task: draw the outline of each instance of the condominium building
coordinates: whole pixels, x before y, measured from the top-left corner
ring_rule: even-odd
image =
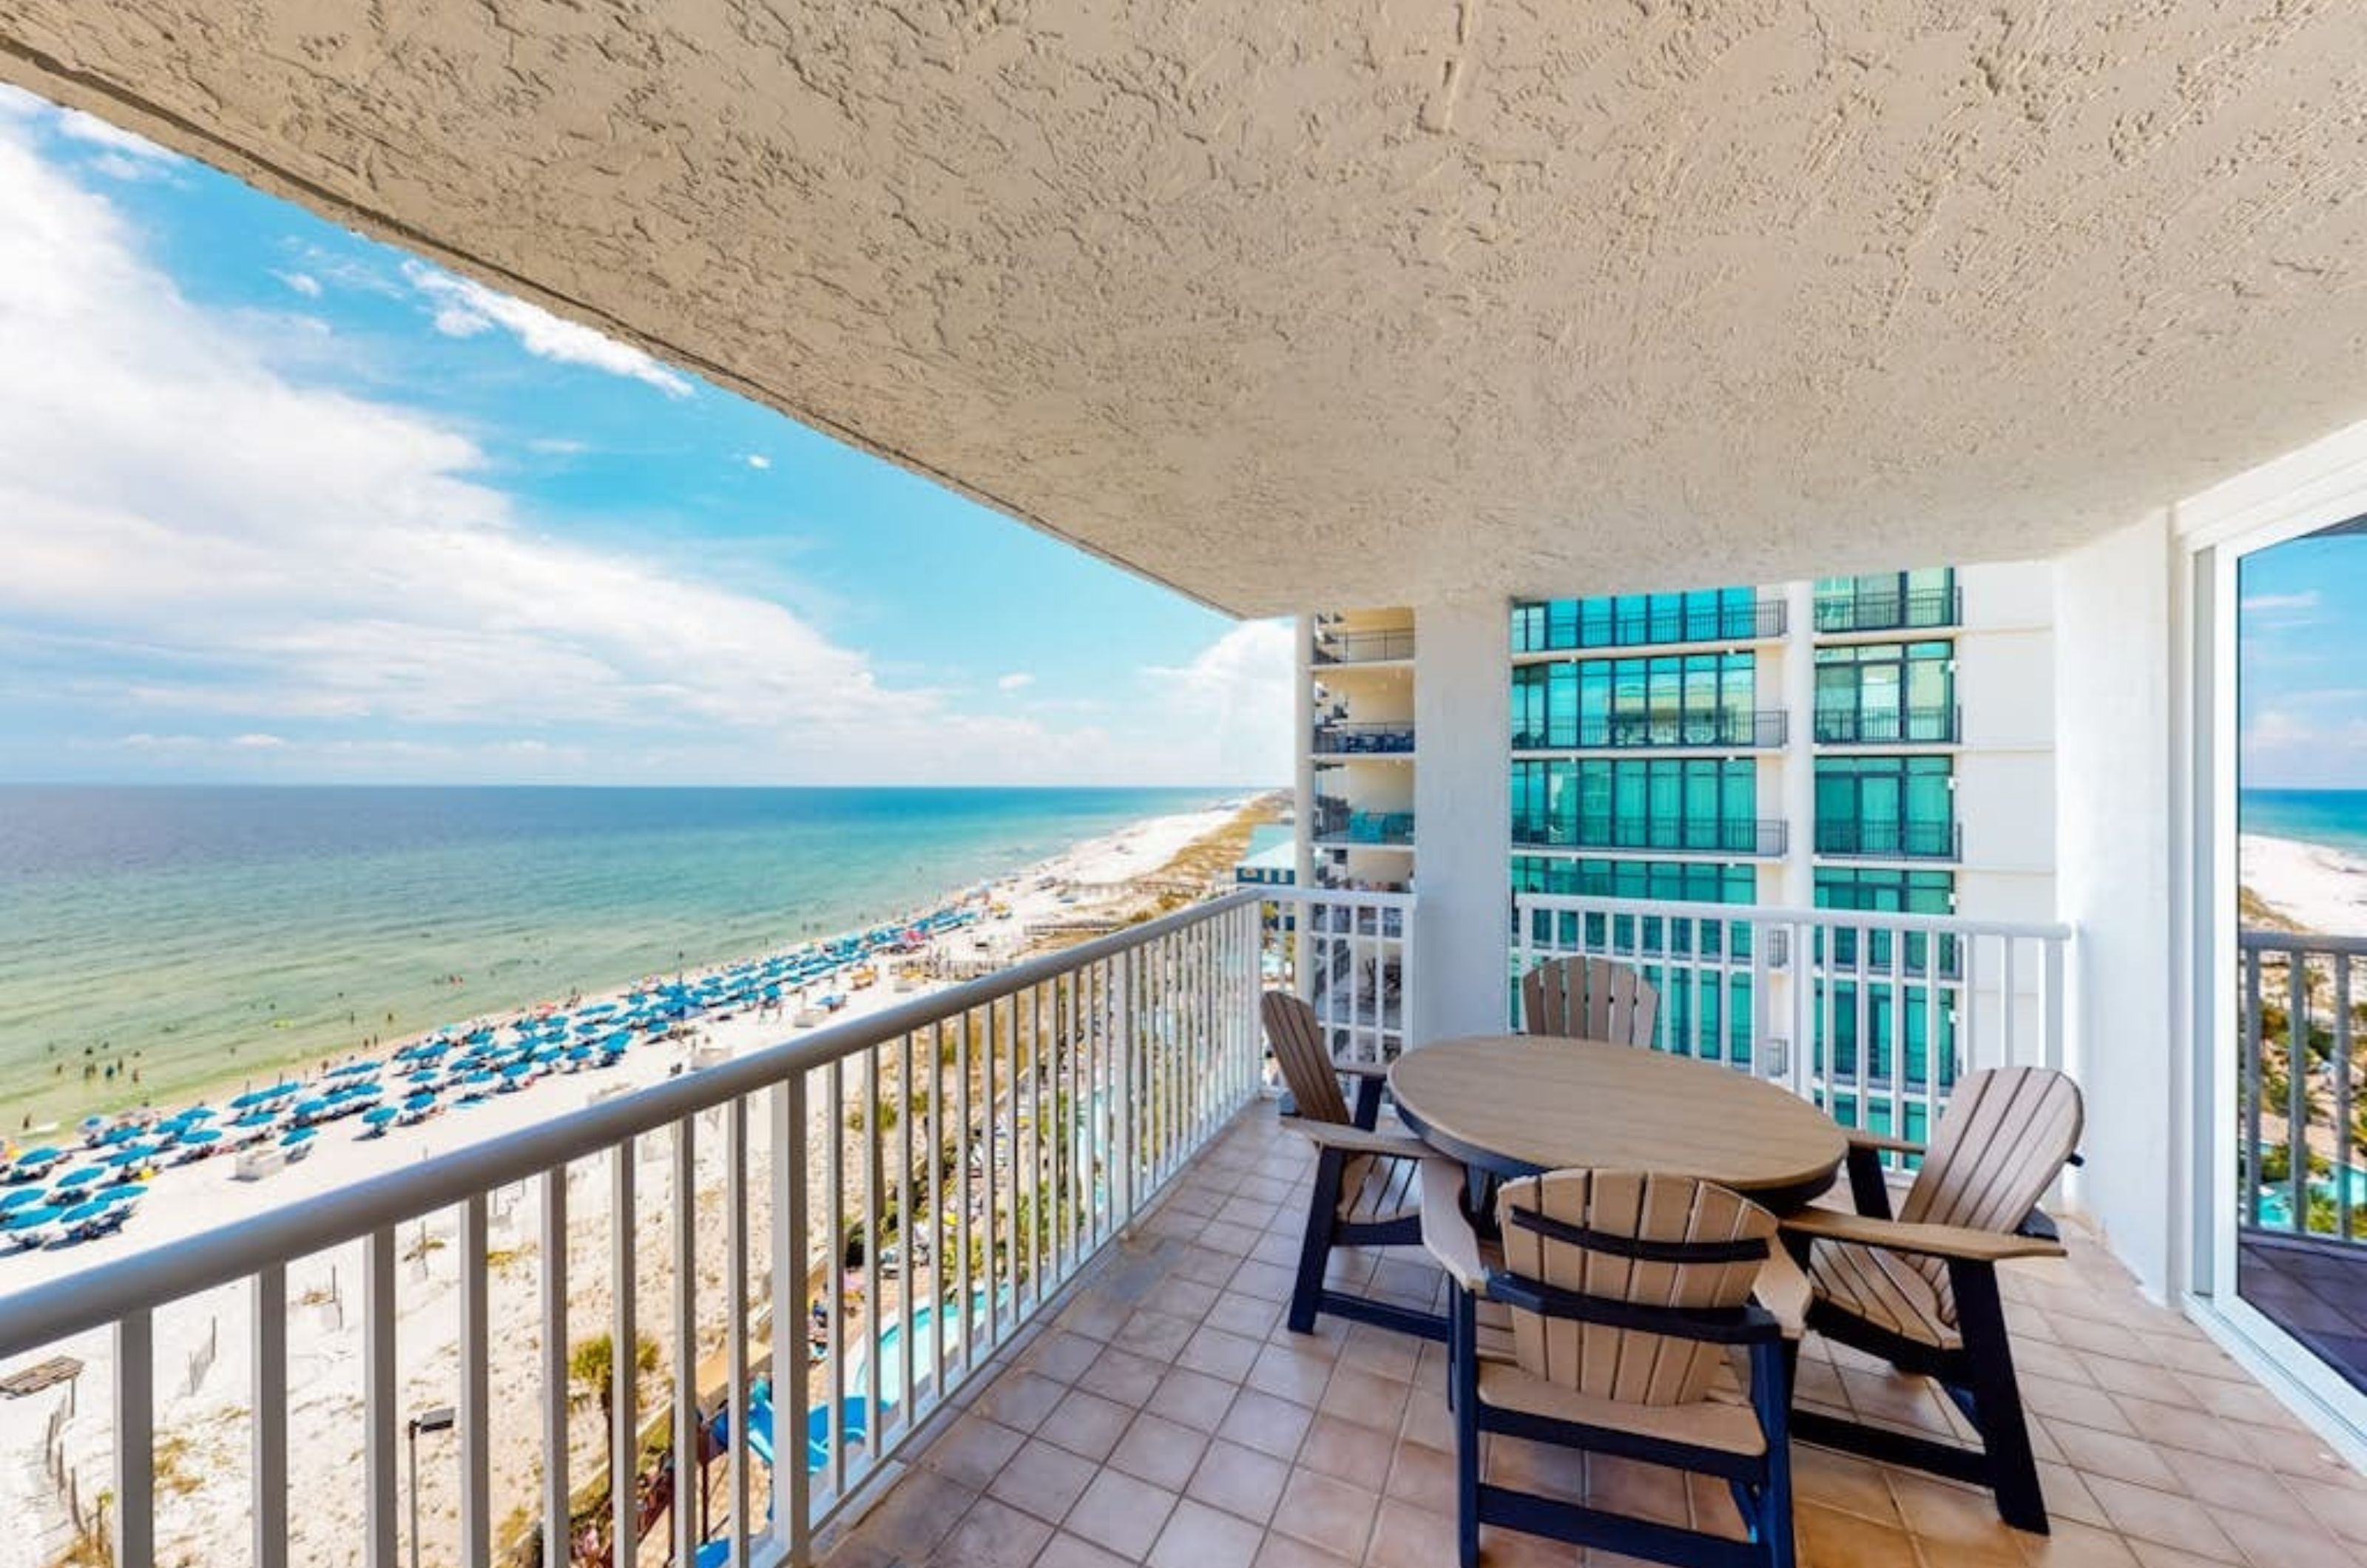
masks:
[[[2043,920],[2054,910],[2053,757],[2051,578],[2044,565],[1906,570],[1759,587],[1519,601],[1508,610],[1511,893]],[[1419,872],[1412,657],[1419,631],[1410,611],[1319,615],[1304,622],[1306,742],[1300,774],[1300,875],[1309,886],[1410,888]],[[1809,1010],[1813,1050],[1854,1055],[1861,1040],[1912,1083],[1954,1074],[1954,1019],[1908,982],[1932,956],[1920,949],[1897,955],[1901,977],[1833,979]],[[1742,1059],[1769,1043],[1750,1039],[1750,987],[1784,978],[1737,971],[1716,987],[1668,987],[1664,1036],[1686,1049]],[[1843,1119],[1888,1126],[1889,1104],[1837,1105]],[[1871,949],[1866,967],[1889,976],[1894,955]],[[1657,930],[1636,936],[1647,967]]]

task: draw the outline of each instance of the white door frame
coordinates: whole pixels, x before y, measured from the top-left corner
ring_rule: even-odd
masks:
[[[2367,1397],[2236,1292],[2237,1072],[2227,1033],[2237,1008],[2237,578],[2242,559],[2260,550],[2367,513],[2367,426],[2360,424],[2229,480],[2174,509],[2172,757],[2175,946],[2170,972],[2180,979],[2173,1014],[2182,1043],[2172,1222],[2173,1276],[2189,1315],[2252,1372],[2273,1389],[2355,1466],[2367,1469]]]

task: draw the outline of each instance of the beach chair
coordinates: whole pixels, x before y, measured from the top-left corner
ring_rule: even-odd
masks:
[[[1319,1156],[1287,1320],[1293,1333],[1308,1333],[1322,1312],[1437,1340],[1445,1338],[1447,1322],[1437,1314],[1329,1287],[1325,1280],[1332,1249],[1354,1247],[1420,1247],[1421,1238],[1418,1188],[1421,1165],[1430,1149],[1409,1134],[1376,1129],[1386,1066],[1334,1062],[1309,1004],[1285,992],[1267,992],[1261,1004],[1267,1037],[1289,1090],[1283,1123],[1314,1142]],[[1340,1086],[1343,1075],[1358,1080],[1356,1105],[1352,1111]]]
[[[1433,1156],[1422,1168],[1424,1242],[1454,1282],[1447,1371],[1455,1438],[1459,1562],[1477,1568],[1481,1526],[1496,1526],[1637,1558],[1707,1568],[1791,1568],[1795,1561],[1784,1324],[1751,1298],[1778,1228],[1775,1216],[1733,1191],[1693,1178],[1569,1169],[1505,1183],[1495,1199],[1501,1248],[1485,1250],[1463,1211],[1465,1171],[1454,1162]],[[1743,1540],[1484,1481],[1481,1440],[1491,1433],[1725,1480],[1746,1534]],[[1481,1323],[1482,1307],[1509,1323]]]
[[[1529,971],[1522,979],[1523,1032],[1534,1035],[1600,1040],[1647,1047],[1652,1045],[1658,1013],[1658,994],[1634,966],[1600,957],[1573,956],[1546,961]]]
[[[2068,1077],[2051,1068],[2018,1067],[1975,1072],[1959,1081],[1929,1145],[1853,1132],[1850,1157],[1854,1213],[1813,1207],[1784,1221],[1783,1240],[1811,1288],[1806,1327],[1938,1382],[1980,1435],[1976,1450],[1803,1409],[1793,1421],[1801,1439],[1983,1485],[1993,1492],[2001,1518],[2018,1529],[2046,1534],[2048,1518],[2026,1427],[1995,1271],[2002,1260],[2064,1255],[2055,1227],[2035,1206],[2075,1155],[2084,1115],[2079,1089]],[[1920,1157],[1921,1164],[1895,1219],[1878,1162],[1883,1151]]]

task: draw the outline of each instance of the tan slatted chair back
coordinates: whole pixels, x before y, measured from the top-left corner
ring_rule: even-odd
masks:
[[[1506,1273],[1580,1293],[1647,1306],[1734,1308],[1747,1303],[1779,1223],[1772,1213],[1729,1190],[1696,1179],[1633,1173],[1565,1170],[1506,1183],[1498,1199]],[[1650,1406],[1700,1402],[1727,1357],[1726,1347],[1638,1330],[1585,1324],[1515,1310],[1512,1314],[1516,1359],[1528,1374],[1580,1393]],[[1750,1257],[1714,1263],[1637,1260],[1522,1226],[1513,1216],[1521,1209],[1600,1236],[1663,1243],[1760,1243]]]
[[[1310,1120],[1348,1125],[1353,1121],[1313,1009],[1304,1000],[1287,992],[1269,991],[1262,998],[1262,1014],[1267,1038],[1293,1099],[1297,1114]]]
[[[2011,1067],[1974,1072],[1959,1081],[1927,1147],[1920,1169],[1900,1207],[1899,1219],[1995,1232],[2012,1232],[2035,1207],[2077,1148],[2083,1129],[2083,1100],[2076,1082],[2060,1071],[2041,1067]],[[1954,1305],[1943,1261],[1918,1257],[1908,1260],[1936,1286],[1945,1321],[1955,1322]]]
[[[1523,979],[1523,1030],[1528,1034],[1600,1040],[1639,1046],[1652,1045],[1658,1010],[1657,993],[1634,966],[1603,958],[1573,956],[1547,961],[1532,969]]]

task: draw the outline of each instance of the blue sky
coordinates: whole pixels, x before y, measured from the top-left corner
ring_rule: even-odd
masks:
[[[2240,677],[2238,690],[2244,787],[2367,790],[2367,534],[2304,536],[2256,553],[2240,563]]]
[[[0,87],[0,779],[1276,784],[1288,778],[1289,640],[1280,626],[1230,621],[628,348],[348,232],[102,124]]]

